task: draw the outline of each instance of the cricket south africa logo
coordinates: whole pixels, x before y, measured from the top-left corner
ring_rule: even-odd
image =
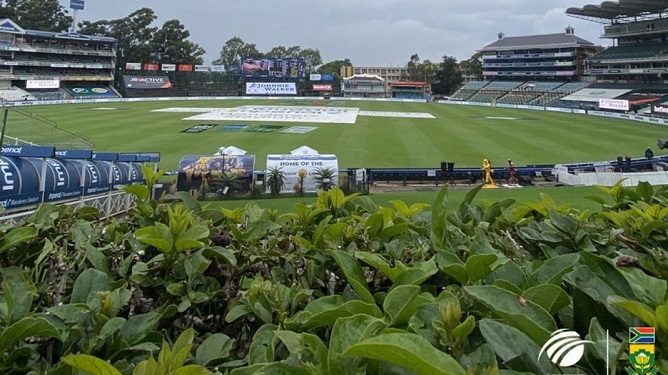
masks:
[[[629,330],[629,358],[631,365],[625,369],[629,375],[642,375],[646,374],[655,375],[659,374],[659,370],[654,366],[655,360],[655,327],[631,327]]]
[[[592,343],[594,342],[582,340],[579,334],[576,332],[564,329],[561,329],[554,332],[542,348],[539,354],[538,359],[545,353],[553,363],[560,367],[569,367],[574,365],[580,361],[584,355],[584,344]]]

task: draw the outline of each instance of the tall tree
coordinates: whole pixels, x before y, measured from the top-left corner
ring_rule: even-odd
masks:
[[[218,59],[213,62],[215,64],[223,64],[226,68],[231,67],[239,67],[241,58],[260,58],[264,56],[257,48],[255,44],[247,43],[243,41],[240,37],[236,36],[227,41],[223,46]]]
[[[401,78],[414,81],[420,79],[420,58],[418,54],[413,54],[410,58],[409,62],[407,64],[406,76]]]
[[[297,57],[303,58],[304,64],[304,70],[305,74],[308,74],[314,72],[318,66],[319,66],[323,63],[321,55],[319,49],[305,48],[300,51]]]
[[[205,50],[197,44],[188,40],[190,33],[179,20],[174,19],[166,22],[162,27],[154,33],[150,46],[154,57],[152,60],[157,62],[172,63],[202,64]]]
[[[456,90],[458,89],[462,82],[463,78],[456,58],[454,57],[445,55],[440,65],[440,69],[437,73],[438,83],[433,86],[433,91],[438,94],[450,95]]]
[[[65,32],[69,30],[73,22],[73,18],[67,14],[67,9],[61,5],[58,0],[5,0],[0,2],[0,18],[10,18],[23,28],[33,30],[57,32]]]
[[[341,77],[340,76],[341,67],[346,66],[351,66],[352,64],[350,60],[347,58],[343,60],[336,60],[328,62],[320,66],[317,70],[318,73],[325,74],[333,74],[337,77]]]
[[[475,80],[480,80],[483,78],[482,52],[477,52],[468,59],[460,62],[460,69],[463,75],[470,77]]]
[[[83,34],[112,37],[117,39],[117,62],[119,66],[124,66],[125,62],[151,62],[153,57],[154,52],[152,42],[158,28],[150,26],[158,18],[152,9],[148,8],[142,8],[121,19],[107,20],[101,20],[94,22],[85,21],[79,24],[79,32]]]

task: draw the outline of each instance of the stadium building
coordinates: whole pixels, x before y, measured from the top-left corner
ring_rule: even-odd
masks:
[[[23,29],[11,20],[0,20],[0,99],[8,101],[22,101],[42,99],[66,99],[112,97],[118,96],[111,86],[114,80],[116,49],[116,40],[112,38],[82,35],[77,33],[56,33]]]
[[[627,110],[650,112],[650,105],[664,103],[668,98],[668,82],[665,77],[668,73],[668,3],[664,0],[621,0],[616,2],[606,1],[598,5],[592,4],[579,8],[569,8],[566,13],[570,16],[604,24],[602,38],[613,40],[613,46],[592,57],[587,61],[585,74],[596,82],[591,88],[607,94],[602,98],[614,101]],[[586,94],[574,99],[587,100]]]
[[[564,33],[527,36],[507,37],[502,33],[498,33],[498,40],[481,49],[483,64],[483,76],[487,79],[523,79],[570,81],[578,81],[584,74],[586,60],[601,50],[591,42],[576,36],[574,28],[569,26]]]

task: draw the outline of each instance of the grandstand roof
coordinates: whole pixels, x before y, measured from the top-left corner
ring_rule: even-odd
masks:
[[[640,16],[642,15],[662,13],[668,9],[668,3],[664,0],[621,0],[617,1],[607,1],[603,2],[599,5],[593,4],[586,5],[582,8],[572,7],[567,9],[566,14],[578,17],[611,20],[619,18]]]
[[[384,79],[377,75],[367,74],[356,74],[350,77],[344,78],[343,79],[344,81],[355,80],[367,80],[384,81]]]
[[[527,48],[563,47],[590,46],[594,46],[594,43],[588,41],[573,34],[560,33],[556,34],[549,34],[525,36],[508,37],[504,37],[484,47],[481,51],[487,51],[508,49]]]
[[[388,83],[390,86],[403,87],[422,87],[430,85],[428,82],[416,81],[393,81]]]
[[[42,31],[24,29],[10,19],[0,19],[0,33],[18,34],[61,39],[71,39],[85,41],[94,41],[115,43],[116,41],[114,38],[98,36],[93,36],[76,33],[68,33],[70,32],[61,33]]]

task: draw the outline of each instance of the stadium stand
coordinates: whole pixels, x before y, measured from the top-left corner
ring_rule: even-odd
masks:
[[[113,90],[108,90],[108,86],[114,81],[116,50],[116,40],[112,38],[83,35],[75,33],[56,33],[23,29],[10,19],[0,20],[0,88],[4,88],[3,96],[14,101],[27,99],[32,100],[44,100],[67,99],[67,91],[61,89],[69,85],[79,85],[87,87],[107,87],[107,91],[117,96]],[[10,86],[24,91],[9,90]]]
[[[627,44],[611,47],[605,50],[591,59],[592,63],[608,60],[635,59],[651,58],[660,56],[661,55],[668,55],[668,43],[649,43],[647,44]]]
[[[32,101],[38,99],[30,93],[17,87],[12,87],[10,88],[0,89],[0,98],[4,101],[10,102],[25,101]]]

